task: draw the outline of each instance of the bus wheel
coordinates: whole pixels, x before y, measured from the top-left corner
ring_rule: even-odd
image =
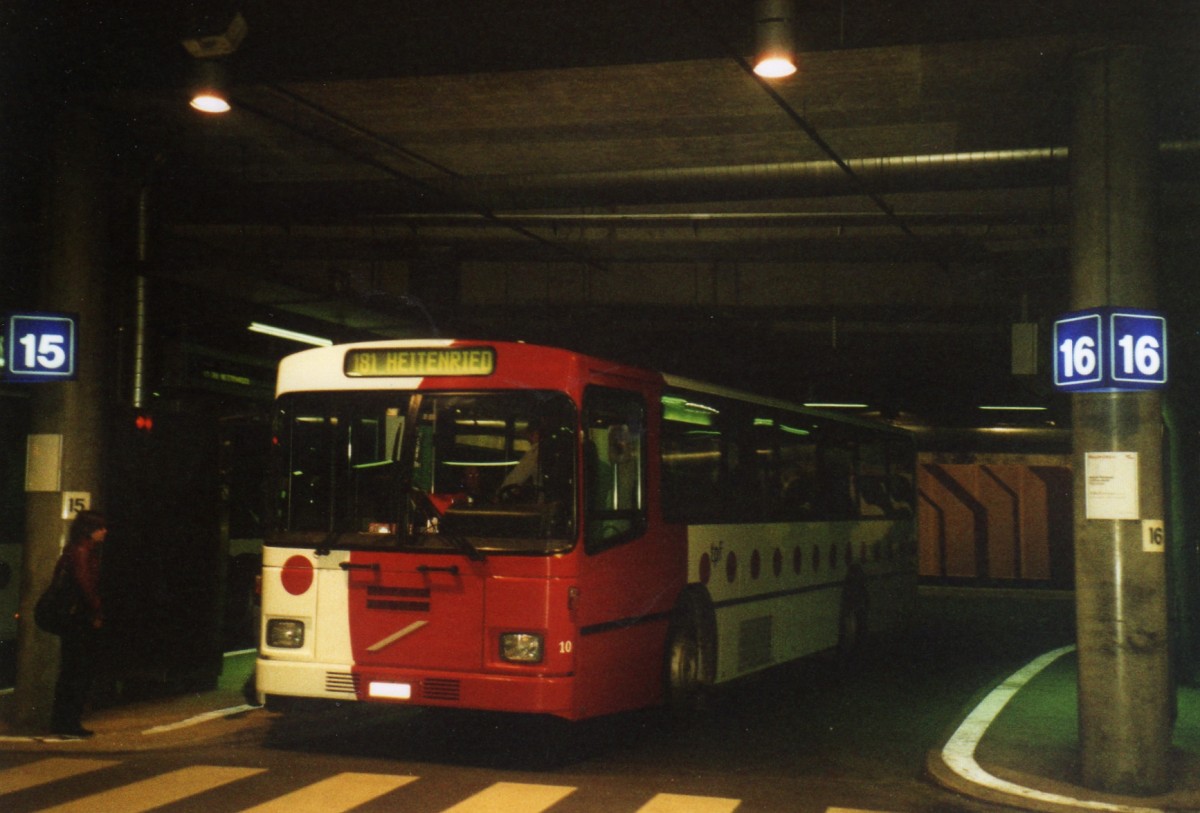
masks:
[[[702,707],[706,691],[711,679],[709,672],[711,646],[705,635],[701,613],[692,601],[685,601],[677,609],[668,634],[665,661],[664,692],[667,709],[675,719],[685,720],[698,712]]]

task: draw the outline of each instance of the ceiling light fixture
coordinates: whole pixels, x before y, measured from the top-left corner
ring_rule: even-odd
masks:
[[[197,79],[192,89],[192,97],[189,103],[192,108],[204,113],[219,114],[229,112],[231,108],[225,88],[224,71],[221,64],[210,60],[202,60],[195,63]]]
[[[759,77],[772,79],[783,78],[793,74],[797,71],[794,41],[794,0],[758,0],[755,4],[755,31],[757,48],[754,64],[754,71]]]
[[[189,104],[192,108],[198,111],[211,114],[222,114],[230,111],[231,107],[226,98],[222,95],[210,92],[201,92],[194,94]]]
[[[317,336],[258,322],[252,322],[247,329],[253,332],[316,346],[329,346],[333,344],[332,340]]]
[[[182,44],[195,59],[195,74],[192,86],[192,96],[189,103],[192,108],[205,113],[219,114],[228,112],[231,108],[227,95],[224,58],[234,53],[246,35],[247,27],[244,17],[240,13],[236,13],[224,29],[214,33],[208,33],[211,29],[205,24],[197,35],[183,39]]]

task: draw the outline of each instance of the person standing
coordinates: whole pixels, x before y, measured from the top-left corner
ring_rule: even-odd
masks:
[[[95,666],[95,658],[99,634],[104,625],[103,605],[99,589],[102,545],[107,534],[107,523],[103,515],[94,511],[80,511],[72,523],[58,567],[66,568],[82,595],[82,607],[75,624],[60,636],[60,667],[56,684],[51,726],[52,733],[72,737],[89,737],[94,733],[82,727],[82,717]]]

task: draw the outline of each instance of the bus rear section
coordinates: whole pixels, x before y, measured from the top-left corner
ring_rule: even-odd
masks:
[[[668,648],[671,666],[667,700],[686,708],[707,689],[777,665],[833,648],[848,656],[867,644],[867,635],[899,630],[912,616],[916,593],[914,447],[909,433],[881,424],[758,397],[684,379],[667,377],[660,440],[662,471],[660,493],[666,524],[687,529],[688,584]]]

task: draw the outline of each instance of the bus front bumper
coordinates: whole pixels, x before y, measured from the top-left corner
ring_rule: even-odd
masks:
[[[347,702],[355,701],[554,715],[576,720],[581,715],[573,708],[574,678],[569,676],[550,677],[449,672],[426,672],[389,669],[361,669],[338,664],[281,661],[259,657],[256,663],[256,690],[261,703],[268,697],[308,698]]]

